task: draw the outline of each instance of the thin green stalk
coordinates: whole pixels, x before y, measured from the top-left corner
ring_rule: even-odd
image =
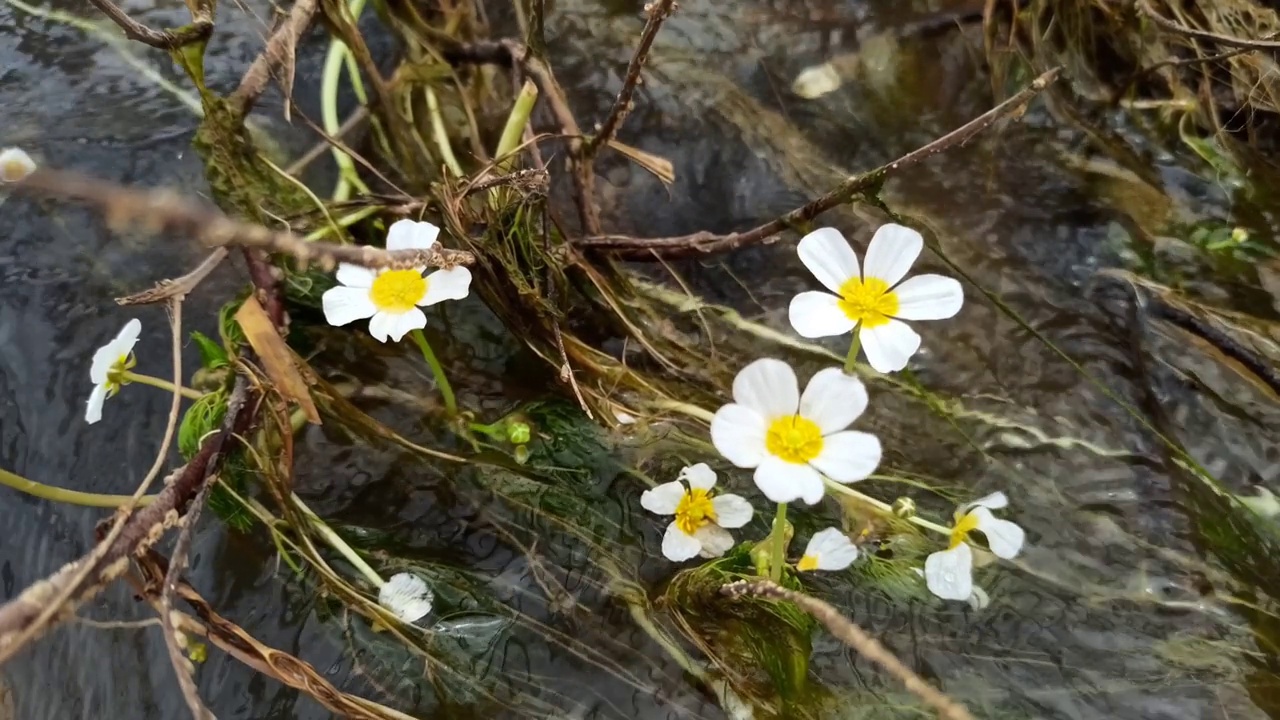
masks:
[[[329,224],[318,228],[302,238],[308,242],[319,240],[335,232],[335,226],[339,228],[345,228],[377,213],[383,209],[378,206],[369,206],[335,219]],[[340,242],[345,241],[339,233],[336,239]]]
[[[452,149],[437,96],[429,85],[425,90],[425,94],[432,131],[432,136],[444,162],[451,172],[457,177],[465,177],[464,172]]]
[[[88,493],[46,485],[25,478],[0,467],[0,484],[35,497],[87,507],[117,508],[131,501],[132,497],[128,495],[117,495]],[[143,495],[136,504],[140,507],[150,504],[157,495]]]
[[[500,172],[505,172],[510,168],[513,158],[507,157],[521,144],[525,129],[538,97],[537,87],[533,81],[525,80],[524,84],[514,103],[505,125],[494,155],[498,159],[497,167]]]
[[[770,560],[770,580],[776,583],[780,582],[782,575],[782,570],[786,563],[786,523],[787,503],[778,503],[777,511],[773,522],[771,555]]]
[[[823,477],[824,483],[829,490],[860,500],[888,514],[893,514],[893,508],[891,504],[885,502],[857,491],[847,486]],[[951,528],[924,519],[917,516],[911,516],[909,521],[921,527],[944,535],[949,537],[951,533]]]
[[[322,78],[322,122],[326,135],[337,137],[341,128],[341,123],[338,117],[337,98],[342,72],[351,55],[349,48],[339,39],[335,37],[329,43]],[[332,150],[335,162],[341,174],[333,193],[333,200],[342,201],[349,199],[353,187],[366,194],[369,190],[360,179],[353,160],[345,151],[335,145]],[[348,6],[352,17],[358,20],[366,0],[350,0]],[[358,97],[365,93],[357,72],[350,75]]]
[[[416,328],[411,333],[413,339],[419,348],[425,360],[432,371],[445,404],[447,412],[452,416],[457,414],[457,405],[455,395],[440,363],[421,330]]]
[[[170,382],[163,379],[126,370],[119,373],[119,378],[126,383],[138,383],[162,389],[172,393],[176,387]],[[202,398],[205,393],[186,387],[177,388],[182,396],[193,400]]]
[[[850,347],[844,365],[844,372],[851,375],[855,374],[856,361],[860,351],[861,343],[859,332],[860,325],[853,329]]]
[[[305,505],[297,495],[291,493],[291,499],[300,511],[327,543],[343,556],[377,588],[381,588],[386,583],[377,572],[361,558],[357,552],[348,544],[330,527]]]
[[[714,414],[696,405],[672,400],[659,399],[652,402],[654,407],[661,409],[675,411],[709,423],[713,419]]]

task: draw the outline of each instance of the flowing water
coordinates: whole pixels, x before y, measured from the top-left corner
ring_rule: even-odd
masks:
[[[1204,171],[1189,150],[1150,150],[1140,175],[1101,156],[1080,130],[1037,107],[1027,117],[894,179],[883,194],[887,206],[929,239],[924,267],[968,278],[966,307],[955,321],[920,324],[926,342],[912,378],[931,396],[874,383],[868,426],[885,439],[886,473],[940,487],[961,501],[1001,489],[1014,501],[1008,515],[1028,529],[1029,549],[1016,561],[979,575],[992,603],[982,611],[930,599],[909,579],[889,588],[859,570],[814,586],[919,671],[987,718],[1280,718],[1275,654],[1276,526],[1224,499],[1280,484],[1280,410],[1275,392],[1213,343],[1153,316],[1114,269],[1179,287],[1188,297],[1253,316],[1228,320],[1275,367],[1280,271],[1265,192]],[[314,578],[294,576],[261,533],[234,534],[207,518],[193,554],[192,580],[218,609],[265,643],[299,655],[337,685],[423,717],[723,717],[727,704],[712,691],[721,675],[759,681],[725,638],[701,637],[724,663],[711,669],[670,624],[681,615],[659,600],[673,570],[657,554],[661,525],[638,508],[639,485],[623,467],[662,468],[663,442],[600,435],[543,408],[540,460],[561,469],[553,484],[520,472],[488,475],[425,464],[409,453],[367,444],[326,424],[300,437],[297,492],[351,537],[391,549],[430,576],[440,595],[425,665],[316,593]],[[605,156],[600,171],[609,224],[642,236],[742,229],[782,213],[849,173],[885,162],[985,111],[994,102],[976,27],[915,36],[905,31],[938,14],[940,3],[856,2],[831,3],[686,1],[659,38],[647,82],[620,140],[673,160],[678,180],[669,190],[638,168]],[[0,303],[0,464],[38,481],[94,492],[130,493],[158,447],[168,396],[133,386],[110,402],[101,425],[81,422],[89,356],[128,318],[110,299],[185,270],[199,257],[185,240],[111,236],[87,212],[13,197],[4,202]],[[199,163],[188,148],[197,117],[99,38],[0,3],[0,145],[22,144],[42,162],[127,182],[204,191]],[[0,719],[7,683],[20,718],[181,717],[185,712],[157,629],[69,624],[0,670]],[[428,331],[467,406],[493,417],[549,388],[474,299],[433,316]],[[604,116],[641,24],[634,3],[597,4],[562,1],[548,23],[554,60],[581,118]],[[782,332],[789,296],[814,284],[786,242],[673,266],[696,293]],[[6,598],[86,550],[100,512],[40,501],[0,491],[0,588]],[[821,717],[915,717],[909,695],[820,631],[793,710]],[[221,718],[327,718],[322,707],[212,651],[197,673],[202,696]],[[427,372],[411,354],[324,331],[308,335],[315,364],[331,377],[428,396]],[[230,89],[256,50],[267,8],[224,7],[207,66],[212,87]],[[401,401],[364,398],[360,407],[420,444],[449,447]],[[226,267],[187,304],[186,327],[211,332],[213,312],[242,279]],[[166,323],[159,309],[142,309],[141,371],[162,375],[168,366]],[[831,58],[841,87],[809,101],[788,90],[800,70]],[[144,619],[150,614],[117,585],[81,613],[90,619]],[[860,244],[886,215],[859,205],[828,218]],[[304,46],[296,80],[304,109],[317,83],[317,45]],[[943,498],[887,481],[875,487],[886,498],[912,491],[931,514],[950,512]],[[181,22],[182,6],[128,6],[154,24]],[[1216,482],[1173,460],[1165,439],[1185,448]],[[128,46],[146,65],[182,84],[160,54]],[[837,520],[831,503],[800,523],[802,533]],[[1237,225],[1250,231],[1247,243],[1208,245]],[[811,353],[788,353],[803,377],[821,365]],[[264,123],[274,128],[279,105],[265,104]],[[306,134],[277,133],[288,150]],[[677,637],[675,654],[654,638]],[[575,528],[555,521],[577,511]],[[762,518],[745,532],[764,535]]]

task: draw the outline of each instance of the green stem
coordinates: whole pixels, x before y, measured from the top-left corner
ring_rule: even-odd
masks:
[[[844,366],[844,372],[851,375],[855,373],[855,368],[856,362],[861,346],[861,342],[859,333],[860,325],[853,329],[851,342]]]
[[[172,393],[176,388],[171,382],[155,377],[136,373],[129,371],[121,371],[119,375],[120,380],[126,383],[138,383],[162,389]],[[178,390],[182,396],[193,400],[202,398],[205,393],[186,387],[179,387]]]
[[[332,547],[341,554],[378,589],[386,583],[377,572],[361,558],[357,552],[347,543],[330,527],[305,505],[301,499],[295,494],[291,494],[291,499],[299,510],[307,519],[322,538]]]
[[[851,497],[855,498],[889,514],[893,513],[892,505],[873,497],[866,495],[847,486],[833,481],[824,477],[824,483],[829,490]],[[908,520],[918,526],[944,535],[949,537],[951,533],[951,528],[924,519],[917,516],[912,516]]]
[[[505,157],[510,154],[520,145],[530,116],[537,100],[538,92],[536,84],[529,80],[526,80],[512,108],[507,120],[495,151],[498,171],[504,172],[510,168],[514,158]]]
[[[39,498],[82,506],[90,507],[117,508],[129,502],[132,498],[128,495],[117,495],[88,493],[51,486],[36,482],[0,468],[0,484]],[[138,507],[149,505],[157,495],[145,495],[138,499]]]
[[[433,138],[444,162],[449,169],[455,176],[460,178],[466,176],[452,149],[437,97],[432,88],[427,86],[425,92]]]
[[[770,555],[770,580],[776,583],[780,582],[782,575],[782,569],[786,563],[786,523],[787,503],[778,503],[771,534],[772,544]]]
[[[457,405],[455,395],[440,363],[429,344],[423,333],[420,329],[415,329],[411,333],[413,339],[419,348],[425,360],[429,366],[434,376],[444,401],[447,411],[451,416],[457,414]]]

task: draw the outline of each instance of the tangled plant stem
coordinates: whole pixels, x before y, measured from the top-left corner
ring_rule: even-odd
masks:
[[[844,373],[851,375],[855,375],[856,361],[860,351],[861,342],[859,333],[860,325],[852,329],[852,334],[850,346],[844,365]]]
[[[866,503],[888,514],[893,514],[893,505],[857,491],[847,486],[833,481],[824,477],[824,483],[828,490],[854,498]],[[949,537],[953,529],[913,515],[908,520],[918,526]]]
[[[131,496],[89,493],[56,487],[33,481],[0,467],[0,484],[38,498],[88,507],[117,508],[131,501]],[[142,508],[154,501],[156,495],[144,495],[138,499],[137,505]]]
[[[171,382],[160,378],[128,371],[123,371],[118,375],[124,383],[137,383],[154,387],[170,392],[174,392],[175,388]],[[185,387],[181,387],[176,389],[183,397],[194,400],[201,398],[206,394],[197,390]]]
[[[771,535],[772,541],[769,579],[776,583],[780,581],[782,576],[782,570],[786,563],[786,527],[787,503],[778,503]]]
[[[448,413],[451,417],[457,414],[457,405],[455,395],[440,363],[421,330],[416,328],[411,333],[413,340],[420,350],[431,370],[439,388]]]

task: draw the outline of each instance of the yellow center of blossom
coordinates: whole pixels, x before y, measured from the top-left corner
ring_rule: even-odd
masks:
[[[806,554],[801,558],[796,567],[798,571],[811,571],[817,569],[818,563],[818,558],[813,555]]]
[[[427,281],[418,270],[407,269],[403,270],[391,270],[381,273],[374,280],[368,296],[379,310],[395,313],[404,313],[414,308],[425,296],[427,289]]]
[[[690,536],[703,526],[716,521],[716,515],[709,491],[695,488],[686,492],[678,504],[675,515],[675,522],[680,529]]]
[[[851,278],[841,285],[839,292],[840,298],[838,305],[848,318],[868,328],[872,328],[886,324],[899,312],[899,300],[896,293],[890,291],[888,283],[878,278],[870,277],[864,279]]]
[[[977,516],[971,513],[965,515],[959,519],[951,531],[949,549],[957,547],[965,541],[970,533],[978,527],[978,521]]]
[[[823,437],[817,424],[806,418],[796,415],[779,417],[770,424],[766,433],[766,447],[769,453],[790,463],[805,464],[817,457],[823,448]]]

